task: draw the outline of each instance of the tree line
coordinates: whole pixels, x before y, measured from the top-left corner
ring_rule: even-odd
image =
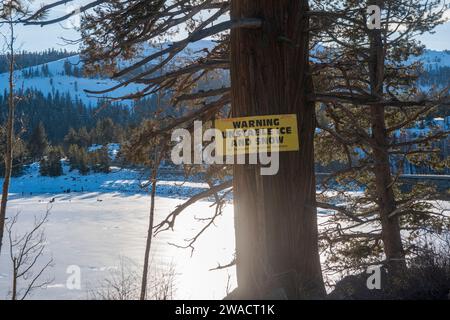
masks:
[[[15,53],[15,69],[18,70],[43,64],[76,55],[77,53],[72,51],[51,49],[46,50],[37,52],[21,51]],[[8,72],[8,57],[4,54],[0,54],[0,73]]]

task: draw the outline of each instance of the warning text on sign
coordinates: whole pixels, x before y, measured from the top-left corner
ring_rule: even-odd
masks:
[[[216,141],[223,141],[223,148],[218,148],[218,150],[223,150],[226,155],[232,154],[236,155],[243,154],[251,154],[258,153],[262,149],[279,152],[295,151],[299,151],[299,143],[297,121],[297,116],[293,114],[275,115],[235,118],[216,120],[215,126],[220,137],[216,137]]]

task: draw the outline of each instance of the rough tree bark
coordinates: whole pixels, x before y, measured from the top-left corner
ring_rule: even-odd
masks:
[[[386,132],[384,108],[380,106],[372,106],[371,109],[373,135],[376,145],[380,148],[375,148],[373,152],[375,161],[374,170],[378,203],[382,229],[382,238],[388,269],[394,272],[401,271],[406,265],[400,230],[399,219],[397,215],[390,217],[390,214],[397,209],[394,192],[392,186],[392,177],[387,147],[388,139]]]
[[[374,105],[370,107],[372,127],[373,141],[375,145],[373,149],[374,164],[373,171],[375,177],[376,191],[382,228],[382,237],[388,270],[395,272],[401,272],[406,266],[404,252],[401,237],[399,219],[397,215],[390,217],[391,213],[395,211],[397,207],[393,187],[393,180],[390,167],[389,150],[389,137],[386,129],[385,114],[385,106],[381,105]],[[371,89],[371,95],[380,97],[383,97],[383,90],[385,63],[385,51],[382,30],[372,30],[369,35],[370,39],[370,56],[369,65]],[[383,2],[377,0],[372,3],[381,7]]]
[[[307,102],[306,96],[312,89],[312,83],[308,73],[308,21],[304,14],[308,10],[307,1],[299,0],[232,0],[231,19],[258,18],[263,20],[262,29],[234,29],[231,33],[231,60],[232,106],[233,117],[278,114],[298,114],[300,151],[280,153],[280,170],[276,176],[261,176],[257,165],[239,165],[234,167],[234,198],[236,241],[236,256],[238,288],[230,298],[279,298],[298,299],[321,298],[325,293],[318,251],[318,237],[315,201],[315,183],[313,149],[313,139],[315,127],[314,104]]]

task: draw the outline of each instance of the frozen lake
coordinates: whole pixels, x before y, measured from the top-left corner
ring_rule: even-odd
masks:
[[[53,194],[30,196],[12,195],[8,209],[8,217],[20,212],[18,226],[19,232],[30,227],[35,216],[43,215],[52,199],[49,221],[46,225],[46,234],[47,242],[44,260],[53,257],[54,265],[44,274],[44,279],[53,279],[51,285],[35,291],[31,298],[38,299],[86,299],[90,297],[89,292],[95,291],[108,278],[121,267],[121,261],[125,260],[133,263],[139,272],[142,265],[148,224],[148,215],[150,204],[150,197],[144,194],[104,193],[90,193]],[[227,264],[232,260],[234,252],[234,241],[233,212],[231,204],[226,207],[222,216],[217,219],[217,226],[213,226],[199,238],[192,256],[190,249],[181,249],[169,244],[185,245],[184,240],[191,238],[207,223],[195,218],[205,218],[214,214],[214,209],[209,202],[199,202],[179,215],[174,231],[166,231],[157,235],[153,242],[152,251],[151,274],[157,274],[173,268],[175,272],[175,298],[190,299],[221,299],[226,295],[227,283],[233,288],[235,284],[234,268],[216,271],[208,271],[219,264]],[[9,259],[8,244],[5,240],[0,261],[0,298],[5,298],[11,287],[11,264]],[[156,222],[158,222],[185,200],[162,197],[156,197]],[[81,269],[81,290],[69,290],[66,285],[68,277],[67,268],[74,265]]]
[[[30,228],[36,216],[41,216],[51,207],[49,220],[46,226],[46,252],[41,261],[54,260],[53,266],[41,278],[53,280],[48,287],[36,290],[30,298],[39,299],[88,299],[105,285],[105,279],[117,278],[123,266],[125,272],[132,271],[138,277],[135,285],[139,286],[143,261],[147,230],[150,198],[142,187],[146,177],[138,172],[126,169],[114,168],[110,174],[93,174],[81,177],[76,171],[71,172],[64,166],[64,175],[56,178],[43,177],[39,175],[37,164],[32,166],[23,176],[13,179],[7,213],[9,217],[21,213],[17,228],[20,234]],[[170,244],[186,245],[185,240],[194,237],[207,222],[203,218],[211,217],[215,210],[211,202],[203,201],[195,204],[183,212],[177,219],[174,231],[166,231],[154,237],[151,254],[150,286],[153,278],[174,270],[174,299],[222,299],[228,290],[235,288],[235,268],[212,271],[218,264],[225,265],[232,261],[235,252],[233,210],[231,203],[225,207],[223,214],[199,239],[191,257],[191,250],[179,248]],[[159,181],[156,202],[156,224],[189,197],[208,188],[207,184],[186,180],[170,174]],[[11,278],[12,270],[8,249],[7,237],[5,237],[0,264],[0,299],[6,298],[11,288]],[[70,276],[67,272],[72,265],[81,271],[81,289],[71,291],[66,284]],[[319,210],[319,222],[325,222],[330,210]],[[440,206],[450,209],[450,202],[441,201]]]

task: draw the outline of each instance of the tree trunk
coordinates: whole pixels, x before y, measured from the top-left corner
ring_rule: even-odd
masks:
[[[5,175],[2,190],[2,197],[0,207],[0,254],[2,247],[6,216],[6,212],[10,181],[12,173],[13,155],[14,126],[14,113],[15,109],[14,92],[14,30],[12,24],[10,24],[11,36],[10,35],[9,52],[10,57],[9,66],[9,87],[8,110],[8,115],[6,132],[7,136],[6,145],[6,151],[4,156],[5,168]]]
[[[154,222],[155,200],[157,184],[157,180],[158,170],[164,150],[165,149],[161,150],[161,155],[158,154],[158,148],[155,148],[154,160],[151,177],[151,203],[149,215],[149,223],[147,235],[145,252],[144,259],[143,272],[142,276],[141,287],[140,300],[145,300],[147,295],[147,288],[149,264],[150,254],[152,242],[153,234]]]
[[[152,168],[151,181],[151,203],[149,215],[149,225],[147,235],[145,252],[144,257],[143,273],[142,276],[141,287],[140,300],[145,300],[147,296],[147,289],[148,275],[150,254],[152,242],[153,234],[154,222],[155,200],[157,184],[158,172],[165,150],[165,140],[162,144],[163,146],[159,153],[158,150],[158,145],[155,146],[154,155],[154,159]],[[161,108],[161,102],[163,95],[160,90],[157,95],[157,109]],[[162,44],[161,49],[162,51]]]
[[[382,229],[382,237],[387,263],[388,269],[394,273],[403,270],[406,266],[404,253],[401,236],[399,219],[397,215],[390,217],[388,216],[397,209],[394,192],[392,186],[392,178],[388,151],[387,147],[389,139],[386,133],[384,107],[378,106],[371,106],[373,137],[378,148],[374,148],[374,170],[377,196]]]
[[[17,278],[18,280],[17,271],[18,273],[17,268],[16,260],[14,257],[13,262],[13,276],[12,289],[12,293],[11,300],[17,300]]]
[[[382,238],[387,262],[387,266],[390,271],[399,272],[406,267],[404,252],[401,237],[399,220],[398,216],[389,217],[391,213],[395,211],[397,207],[392,183],[393,181],[390,167],[389,150],[389,137],[386,130],[385,113],[385,106],[381,105],[374,105],[370,107],[371,114],[372,130],[375,146],[373,149],[375,183],[382,229]],[[382,35],[382,30],[372,30],[369,35],[370,41],[370,59],[369,64],[371,88],[371,95],[382,98],[384,91],[385,50]],[[382,1],[377,0],[370,3],[382,6]]]
[[[231,59],[232,109],[234,117],[277,114],[298,114],[300,152],[280,152],[280,169],[278,174],[273,176],[261,176],[257,165],[236,165],[234,169],[234,199],[236,242],[236,255],[238,288],[231,298],[280,298],[297,299],[322,298],[325,293],[318,251],[318,236],[315,197],[316,188],[314,171],[313,144],[315,125],[315,115],[314,104],[307,102],[306,95],[313,89],[308,67],[308,19],[303,15],[308,8],[306,0],[232,0],[231,19],[248,18],[259,18],[263,20],[262,29],[234,29],[231,33]]]

